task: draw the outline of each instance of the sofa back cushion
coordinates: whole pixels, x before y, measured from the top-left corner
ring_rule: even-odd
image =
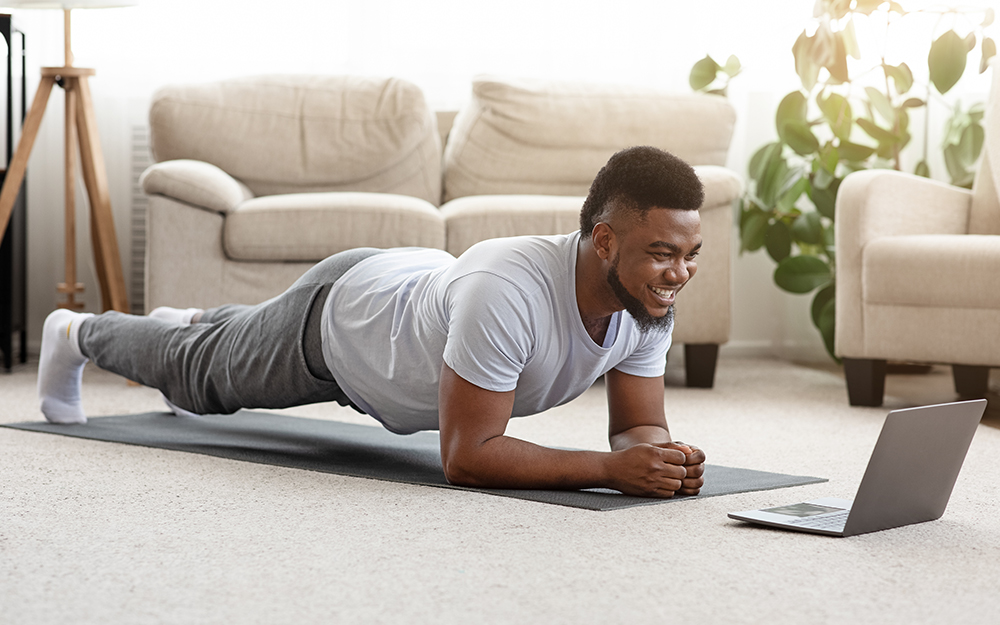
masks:
[[[438,206],[441,198],[441,146],[435,119],[418,87],[400,79],[347,76],[289,76],[252,77],[197,85],[169,86],[156,92],[150,110],[151,145],[155,160],[191,159],[211,163],[246,184],[256,196],[305,192],[342,191],[386,192],[417,197]]]
[[[472,99],[460,110],[448,139],[444,157],[444,200],[474,195],[501,194],[529,194],[585,196],[595,175],[615,151],[637,145],[651,145],[669,151],[693,165],[725,165],[735,120],[735,111],[725,98],[698,94],[675,94],[648,89],[612,85],[503,79],[482,76],[473,81]]]

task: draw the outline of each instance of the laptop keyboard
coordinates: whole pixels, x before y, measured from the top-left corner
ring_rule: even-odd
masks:
[[[844,530],[850,511],[845,509],[844,511],[825,515],[801,518],[790,521],[790,524],[815,529],[838,531]]]

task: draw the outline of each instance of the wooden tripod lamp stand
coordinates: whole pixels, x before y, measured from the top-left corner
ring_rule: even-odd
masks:
[[[87,79],[96,73],[93,69],[74,67],[71,47],[71,9],[129,6],[137,4],[136,0],[0,0],[0,5],[14,8],[63,9],[64,16],[65,63],[63,67],[45,67],[41,69],[41,80],[29,112],[26,116],[19,141],[0,191],[0,239],[5,231],[25,174],[26,166],[54,84],[62,87],[65,93],[65,282],[57,286],[58,292],[65,294],[66,300],[57,304],[63,308],[82,309],[84,305],[76,296],[84,290],[76,275],[76,231],[75,224],[76,148],[79,147],[80,163],[90,205],[91,236],[97,274],[102,296],[102,309],[128,312],[127,296],[110,203],[106,169],[100,146],[92,97]]]

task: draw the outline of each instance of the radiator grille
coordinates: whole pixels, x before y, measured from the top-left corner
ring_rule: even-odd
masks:
[[[145,282],[146,220],[148,199],[139,183],[140,175],[153,163],[149,145],[149,127],[142,125],[136,125],[131,128],[131,207],[130,232],[131,246],[129,282],[131,295],[130,303],[131,313],[140,315],[144,314]]]

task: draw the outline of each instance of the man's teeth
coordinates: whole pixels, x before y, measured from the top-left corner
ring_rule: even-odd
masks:
[[[673,289],[665,289],[654,287],[650,287],[656,294],[664,298],[669,298],[673,295],[674,291]]]

